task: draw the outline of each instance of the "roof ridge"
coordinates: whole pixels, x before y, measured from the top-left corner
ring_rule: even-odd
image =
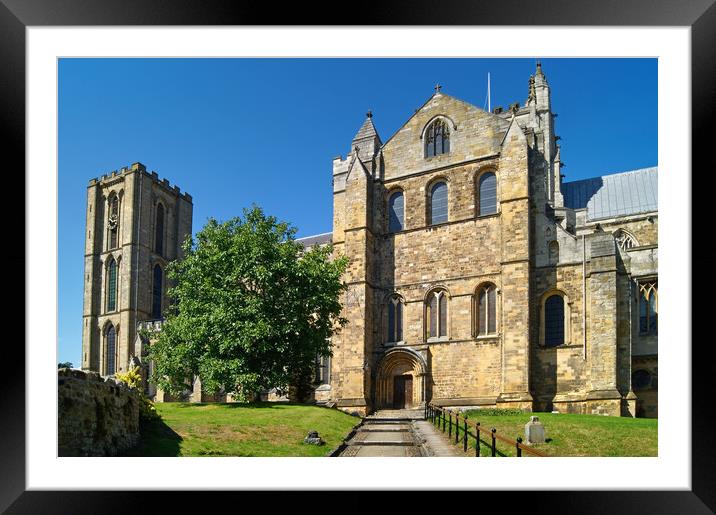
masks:
[[[607,173],[587,178],[579,179],[572,181],[563,181],[562,185],[578,183],[579,182],[600,179],[606,177],[611,177],[624,175],[638,172],[642,172],[652,170],[658,170],[658,165],[654,166],[629,170],[618,172]]]
[[[322,233],[306,236],[300,238],[296,238],[296,240],[298,240],[316,237],[319,236],[323,236],[328,234],[332,234],[332,231],[327,231],[329,232]]]

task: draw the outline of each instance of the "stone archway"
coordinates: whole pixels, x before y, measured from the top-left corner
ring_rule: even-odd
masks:
[[[425,360],[419,353],[407,348],[397,348],[389,350],[383,357],[377,369],[376,383],[374,397],[374,404],[377,409],[416,408],[424,407],[426,401],[427,367]],[[396,395],[400,396],[402,391],[403,398],[396,398]]]

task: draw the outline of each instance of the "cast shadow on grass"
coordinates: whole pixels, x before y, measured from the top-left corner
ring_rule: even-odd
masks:
[[[278,409],[290,406],[311,406],[311,404],[291,403],[287,401],[275,401],[273,402],[263,401],[246,403],[240,402],[190,402],[182,402],[172,403],[179,408],[192,408],[208,406],[215,407],[219,407],[253,409],[257,408],[268,409]]]
[[[274,409],[283,408],[289,406],[305,406],[309,404],[291,403],[287,401],[276,401],[272,402],[264,401],[259,401],[255,402],[250,402],[244,403],[240,402],[226,403],[221,404],[230,408],[244,408],[249,409],[260,408],[264,409],[269,408]]]
[[[165,423],[163,419],[158,417],[149,421],[142,421],[140,424],[140,440],[137,446],[123,454],[123,456],[148,457],[175,457],[181,455],[181,449],[180,442],[184,439]]]

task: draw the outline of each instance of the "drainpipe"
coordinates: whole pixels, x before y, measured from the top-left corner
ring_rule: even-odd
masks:
[[[143,178],[144,172],[139,168],[140,179],[139,188],[140,188],[139,203],[139,212],[137,220],[137,229],[135,245],[136,245],[135,258],[135,271],[134,306],[134,311],[135,319],[134,317],[135,340],[136,342],[136,331],[138,320],[137,321],[138,313],[138,290],[139,286],[138,284],[139,262],[139,250],[141,230],[142,197]]]
[[[632,373],[632,345],[633,329],[632,325],[633,323],[632,316],[633,290],[633,282],[632,278],[629,278],[629,357],[628,361],[629,367],[629,374],[628,378],[629,386],[629,390],[631,393],[632,389],[631,379]]]
[[[582,235],[583,251],[582,270],[583,274],[582,295],[583,302],[582,311],[582,321],[583,343],[583,360],[587,360],[587,348],[586,325],[586,308],[587,304],[586,299],[586,251],[585,234]]]

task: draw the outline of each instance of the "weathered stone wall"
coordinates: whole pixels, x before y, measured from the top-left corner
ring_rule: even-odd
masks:
[[[657,356],[634,356],[632,364],[632,373],[642,370],[647,371],[650,376],[649,384],[634,388],[634,392],[637,398],[636,403],[636,417],[658,418],[658,361]]]
[[[589,375],[588,363],[584,358],[584,339],[582,324],[584,304],[582,296],[582,264],[545,267],[535,269],[530,313],[532,326],[536,329],[533,337],[530,385],[534,395],[537,409],[543,410],[562,409],[567,412],[569,407],[581,411],[581,407],[571,403],[585,398],[588,389]],[[547,348],[542,344],[543,321],[541,320],[544,300],[546,296],[555,291],[561,292],[566,296],[565,315],[568,320],[565,345],[557,347]]]
[[[441,405],[458,405],[467,403],[471,405],[494,405],[500,392],[501,382],[501,362],[499,338],[492,338],[477,342],[451,342],[430,345],[432,382],[432,400]]]
[[[386,165],[384,176],[386,180],[451,165],[459,162],[482,158],[499,153],[501,141],[508,124],[505,120],[490,114],[456,98],[440,94],[436,94],[419,110],[406,123],[382,148]],[[424,154],[424,140],[421,136],[426,125],[437,116],[444,116],[450,131],[450,153],[427,158]]]
[[[139,428],[140,392],[136,389],[131,389],[124,384],[111,378],[103,379],[98,373],[71,369],[59,369],[58,374],[58,456],[114,456],[136,445],[139,439]]]

